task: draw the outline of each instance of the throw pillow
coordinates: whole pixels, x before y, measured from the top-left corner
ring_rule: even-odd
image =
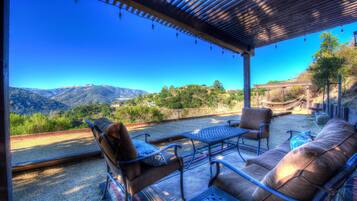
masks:
[[[144,157],[155,152],[159,150],[159,148],[153,145],[147,143],[141,140],[133,140],[133,143],[137,151],[137,158]],[[167,152],[165,153],[160,153],[143,160],[143,164],[144,163],[148,165],[156,167],[166,165],[168,164],[168,162],[173,155]]]
[[[291,150],[294,150],[299,147],[307,143],[312,141],[311,132],[309,131],[305,131],[307,132],[303,132],[297,135],[294,135],[290,140],[290,146]]]

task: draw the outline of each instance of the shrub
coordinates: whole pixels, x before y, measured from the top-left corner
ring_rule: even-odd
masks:
[[[125,123],[147,122],[154,121],[162,121],[164,116],[157,107],[141,106],[122,106],[124,107],[117,108],[115,112],[114,113],[114,119],[115,121],[119,121]]]

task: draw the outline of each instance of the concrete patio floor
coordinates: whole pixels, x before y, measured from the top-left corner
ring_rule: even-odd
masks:
[[[94,159],[83,162],[24,173],[14,176],[13,180],[14,194],[14,200],[77,200],[99,200],[100,196],[100,192],[98,185],[105,180],[105,167],[103,159]],[[273,119],[271,127],[271,147],[275,147],[285,141],[288,137],[285,131],[291,129],[298,130],[311,130],[316,133],[320,130],[308,117],[303,115],[288,115],[279,117]],[[204,118],[181,121],[171,122],[150,127],[141,131],[152,133],[155,138],[155,133],[180,133],[198,128],[206,127],[219,124],[224,124],[227,119],[231,119],[233,117],[212,117],[208,118]],[[187,198],[190,199],[206,189],[207,187],[209,176],[208,161],[202,161],[191,169],[185,172],[185,189]],[[164,194],[167,200],[179,200],[178,176],[172,176],[167,179],[161,181],[154,185],[154,189]],[[235,150],[223,152],[221,157],[239,167],[245,165],[239,157]],[[243,151],[245,158],[254,157],[254,153]],[[181,143],[187,144],[186,140],[180,140]]]

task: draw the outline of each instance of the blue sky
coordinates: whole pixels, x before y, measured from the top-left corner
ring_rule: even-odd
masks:
[[[224,86],[229,89],[238,89],[243,87],[243,73],[242,58],[237,55],[233,58],[232,53],[226,51],[222,56],[220,47],[214,46],[211,52],[207,42],[199,40],[196,46],[194,38],[181,34],[177,40],[175,30],[156,24],[154,30],[151,29],[151,21],[136,16],[124,11],[122,19],[118,19],[118,8],[104,4],[96,0],[81,0],[76,4],[71,0],[54,0],[50,1],[36,0],[27,1],[19,0],[11,0],[10,29],[10,86],[40,88],[53,88],[66,86],[92,84],[104,84],[131,88],[142,89],[152,92],[159,91],[163,85],[181,86],[188,84],[211,84],[217,79],[223,82]],[[252,84],[264,83],[270,80],[282,80],[292,78],[304,71],[312,60],[312,55],[319,47],[319,33],[314,33],[306,36],[307,42],[302,37],[278,43],[276,48],[272,45],[256,49],[256,53],[251,63]],[[330,30],[343,42],[351,41],[353,31],[357,31],[357,23],[343,26],[343,33],[340,27]]]

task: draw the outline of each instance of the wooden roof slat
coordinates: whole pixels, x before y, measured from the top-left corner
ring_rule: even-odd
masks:
[[[137,15],[147,17],[147,12],[151,16],[155,16],[154,20],[183,32],[189,33],[236,52],[252,51],[254,48],[275,43],[280,41],[330,28],[357,21],[357,0],[253,0],[99,0],[112,5],[117,5],[120,1],[125,9]]]

